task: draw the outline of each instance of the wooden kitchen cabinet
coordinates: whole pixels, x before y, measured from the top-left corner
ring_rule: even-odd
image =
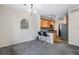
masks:
[[[46,28],[50,27],[50,25],[49,21],[45,20],[41,20],[41,27],[45,27],[43,28],[48,27]]]
[[[40,24],[41,28],[50,28],[50,25],[54,25],[54,22],[49,20],[41,20],[41,24],[40,22],[41,26]]]

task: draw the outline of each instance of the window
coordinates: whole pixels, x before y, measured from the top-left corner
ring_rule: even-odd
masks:
[[[28,29],[29,28],[29,24],[27,20],[28,19],[22,19],[20,25],[22,30],[23,29]]]

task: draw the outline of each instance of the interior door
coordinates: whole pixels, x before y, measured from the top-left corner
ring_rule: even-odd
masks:
[[[71,13],[69,13],[69,44],[75,45],[79,46],[79,10],[75,11]]]

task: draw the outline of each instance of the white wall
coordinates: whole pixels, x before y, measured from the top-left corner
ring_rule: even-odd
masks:
[[[0,47],[3,47],[8,46],[14,44],[20,43],[32,40],[34,40],[37,35],[37,33],[40,29],[40,23],[39,25],[40,20],[40,16],[37,14],[33,14],[32,18],[30,14],[31,13],[26,13],[26,11],[24,10],[19,10],[21,11],[13,9],[12,9],[8,7],[2,6],[0,6]],[[23,19],[24,18],[28,19],[29,23],[29,29],[23,30],[20,29],[20,23],[21,19]]]
[[[79,46],[79,8],[77,12],[74,8],[73,10],[75,11],[70,13],[69,11],[69,34],[68,32],[69,36],[68,35],[69,38],[69,44],[75,45]],[[72,10],[72,9],[71,8],[71,10]]]

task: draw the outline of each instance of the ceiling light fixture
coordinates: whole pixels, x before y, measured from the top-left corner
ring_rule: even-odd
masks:
[[[34,5],[35,4],[30,4],[30,8],[31,9],[26,10],[29,12],[31,12],[31,17],[33,13],[37,13],[34,9],[33,11]],[[25,6],[29,6],[29,5],[25,4],[23,5]]]

